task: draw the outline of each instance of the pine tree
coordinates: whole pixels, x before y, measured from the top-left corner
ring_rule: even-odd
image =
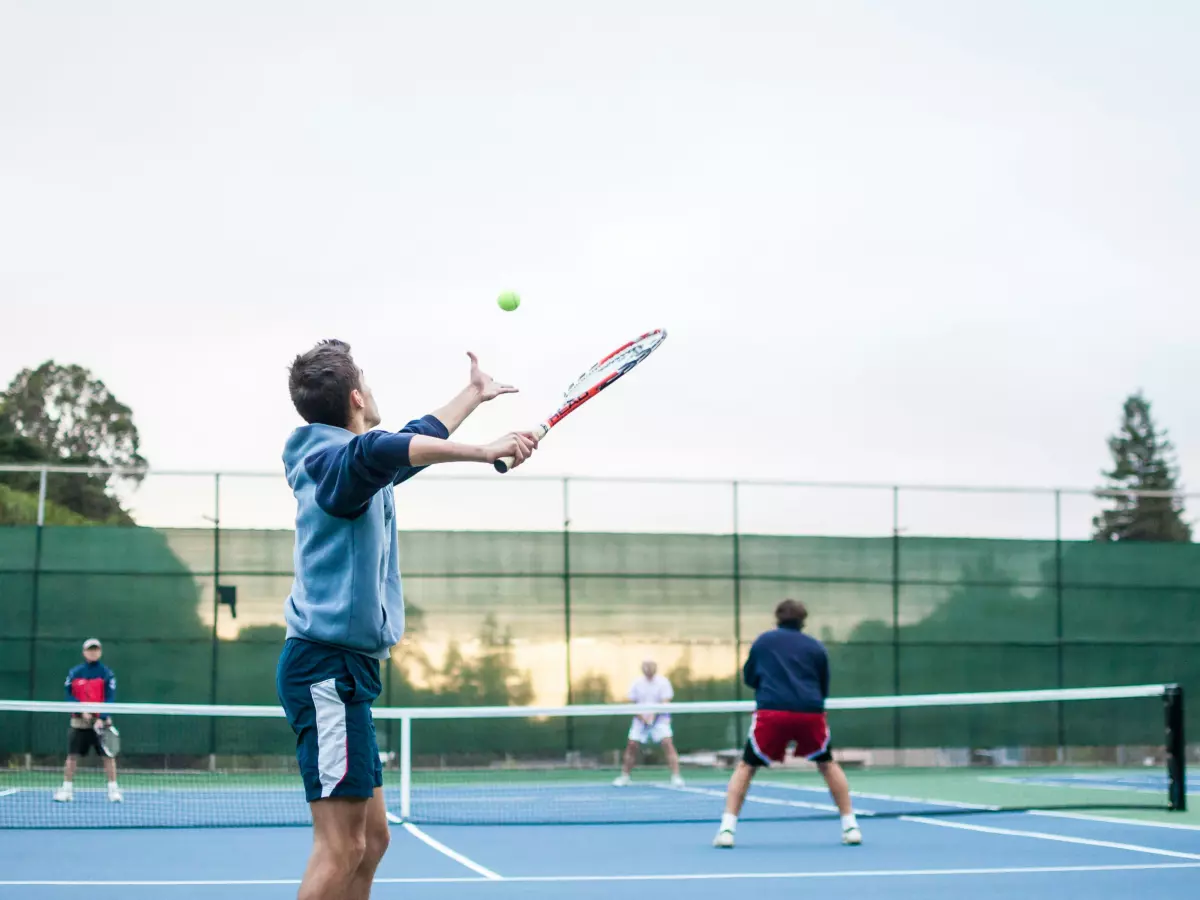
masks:
[[[1158,428],[1153,419],[1150,402],[1139,392],[1125,400],[1120,430],[1108,440],[1114,468],[1103,474],[1108,481],[1105,491],[1177,491],[1179,472],[1175,461],[1174,448],[1166,431]],[[1113,507],[1093,519],[1093,539],[1100,541],[1135,541],[1190,542],[1191,526],[1185,519],[1182,497],[1148,497],[1125,493],[1112,494]]]

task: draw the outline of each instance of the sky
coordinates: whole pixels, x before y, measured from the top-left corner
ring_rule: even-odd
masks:
[[[134,410],[144,454],[156,469],[280,471],[280,448],[298,420],[285,391],[289,359],[323,337],[349,340],[392,428],[439,405],[466,381],[466,350],[523,391],[480,410],[458,436],[478,442],[546,418],[573,376],[622,342],[654,327],[670,338],[640,370],[556,429],[523,473],[905,483],[1094,486],[1125,395],[1142,388],[1177,444],[1185,481],[1200,477],[1200,253],[1200,57],[1194,51],[1200,8],[1187,2],[625,2],[579,3],[46,2],[6,0],[0,10],[0,382],[46,359],[86,365]],[[410,515],[436,523],[559,521],[559,485],[431,484],[413,488]],[[1048,500],[934,498],[906,507],[914,530],[989,532],[1046,536]],[[646,504],[695,529],[726,521],[726,488],[678,488],[712,497],[682,501],[673,491],[578,485],[571,517],[631,521]],[[742,502],[772,528],[854,533],[870,510],[869,533],[890,527],[891,496],[810,502],[764,490]],[[287,523],[287,487],[268,479],[224,487],[234,524]],[[200,522],[212,488],[200,479],[156,493],[153,478],[142,493],[148,520]],[[500,290],[520,291],[521,309],[505,314],[494,302]]]

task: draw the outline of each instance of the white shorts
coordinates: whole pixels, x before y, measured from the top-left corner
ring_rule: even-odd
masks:
[[[642,744],[649,742],[659,743],[674,736],[669,719],[657,719],[653,725],[648,725],[639,717],[635,717],[631,725],[627,740]]]

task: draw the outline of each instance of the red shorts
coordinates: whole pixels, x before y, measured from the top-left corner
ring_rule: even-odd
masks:
[[[757,710],[753,717],[744,758],[749,765],[769,765],[773,762],[781,762],[790,743],[796,743],[795,754],[816,761],[823,761],[830,758],[830,733],[825,714],[769,710]]]

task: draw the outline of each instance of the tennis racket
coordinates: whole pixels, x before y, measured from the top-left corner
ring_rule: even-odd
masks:
[[[565,403],[545,422],[532,429],[533,434],[540,440],[559,422],[634,368],[660,346],[667,336],[665,330],[657,329],[623,345],[603,358],[572,383],[564,393]],[[514,457],[504,457],[494,462],[495,471],[506,473],[514,463]]]
[[[120,736],[118,731],[111,721],[106,726],[98,721],[96,729],[98,736],[101,750],[107,758],[115,758],[119,755],[120,749]]]

